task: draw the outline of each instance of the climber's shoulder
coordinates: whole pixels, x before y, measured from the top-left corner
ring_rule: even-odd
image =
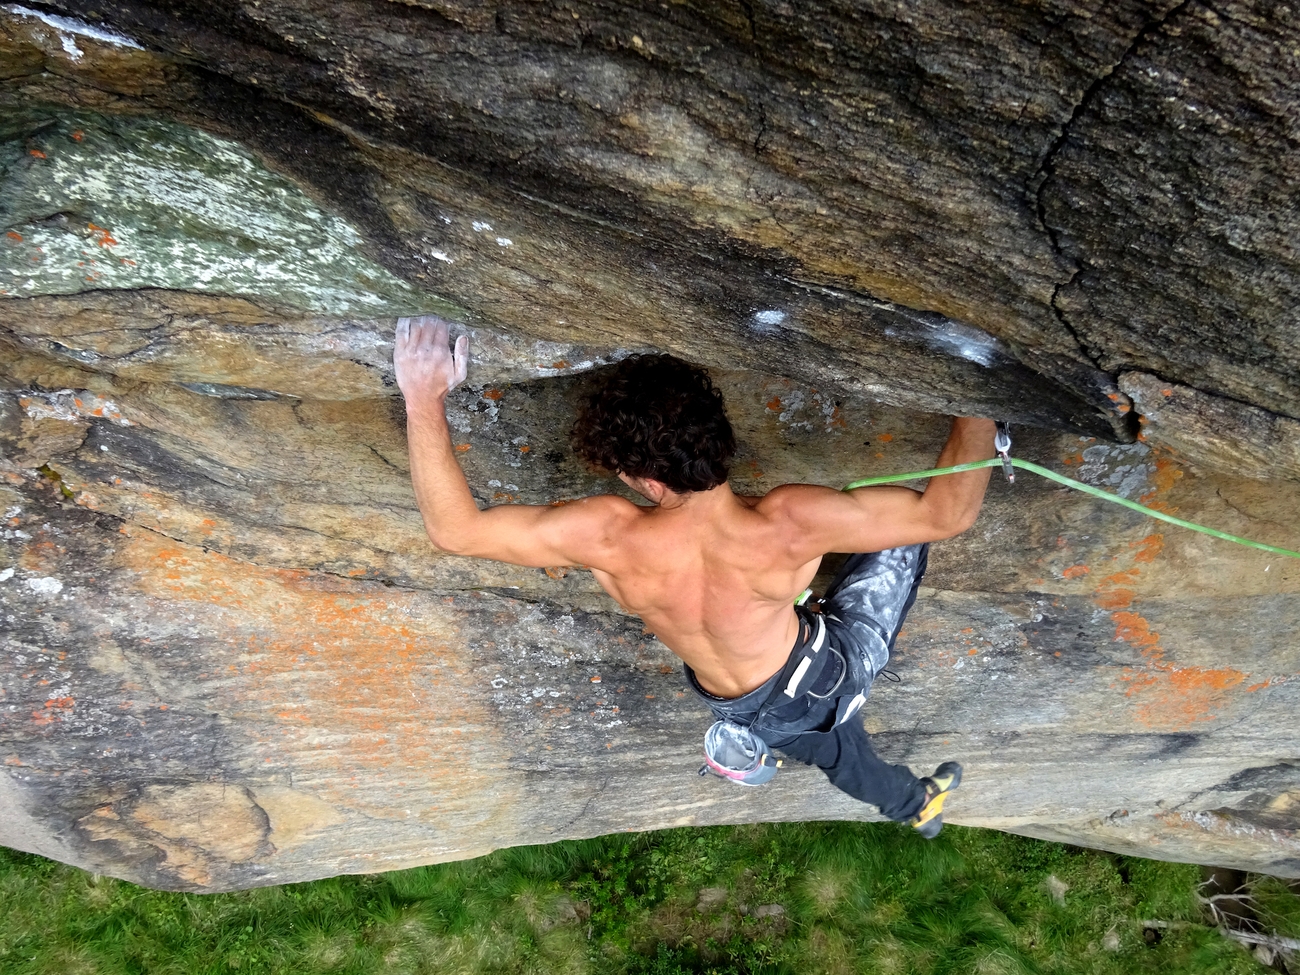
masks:
[[[817,485],[794,483],[789,483],[777,487],[761,497],[748,498],[757,513],[775,520],[786,519],[800,521],[814,515],[828,504],[834,504],[842,493],[833,489]]]
[[[552,501],[548,506],[553,520],[571,525],[581,525],[591,528],[604,528],[616,532],[628,524],[633,523],[644,510],[627,499],[617,495],[606,494]]]

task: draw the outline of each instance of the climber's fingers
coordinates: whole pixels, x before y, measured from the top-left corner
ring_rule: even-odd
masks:
[[[439,351],[447,348],[447,322],[433,316],[423,316],[416,319],[414,323],[418,330],[418,348],[423,353],[432,352],[436,359]]]
[[[422,316],[414,318],[400,318],[397,323],[394,345],[394,366],[399,387],[407,395],[429,393],[443,395],[467,379],[469,356],[467,335],[458,336],[453,349],[449,342],[450,323],[436,316]]]
[[[469,358],[469,339],[467,335],[461,335],[456,340],[453,356],[454,372],[454,378],[449,388],[453,388],[463,382],[467,377]]]

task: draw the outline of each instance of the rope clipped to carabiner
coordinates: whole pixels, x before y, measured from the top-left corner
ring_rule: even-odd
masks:
[[[1119,496],[1111,492],[1071,479],[1032,462],[1008,456],[1011,446],[1009,424],[999,421],[995,444],[998,457],[948,467],[895,475],[888,475],[859,479],[845,486],[844,491],[865,487],[953,474],[992,467],[1001,466],[1009,482],[1014,482],[1014,469],[1026,470],[1080,492],[1132,509],[1150,517],[1221,539],[1275,554],[1300,559],[1299,552],[1251,540],[1173,516]]]

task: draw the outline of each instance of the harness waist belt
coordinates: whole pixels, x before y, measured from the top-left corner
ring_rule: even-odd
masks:
[[[796,607],[800,620],[800,634],[785,665],[757,688],[736,698],[725,698],[710,693],[701,686],[693,670],[684,663],[683,668],[692,689],[702,696],[713,711],[734,720],[747,720],[769,707],[779,707],[809,693],[820,698],[829,697],[845,679],[848,667],[840,653],[828,644],[826,626],[823,616]]]

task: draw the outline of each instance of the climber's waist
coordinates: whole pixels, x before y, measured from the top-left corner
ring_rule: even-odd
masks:
[[[760,686],[739,697],[723,698],[703,689],[690,665],[683,664],[683,671],[689,686],[719,718],[747,724],[769,700],[769,710],[779,710],[782,705],[798,701],[806,695],[822,698],[828,697],[836,691],[844,681],[846,666],[843,655],[828,641],[826,623],[822,616],[797,606],[796,611],[800,618],[799,635],[785,664]]]

